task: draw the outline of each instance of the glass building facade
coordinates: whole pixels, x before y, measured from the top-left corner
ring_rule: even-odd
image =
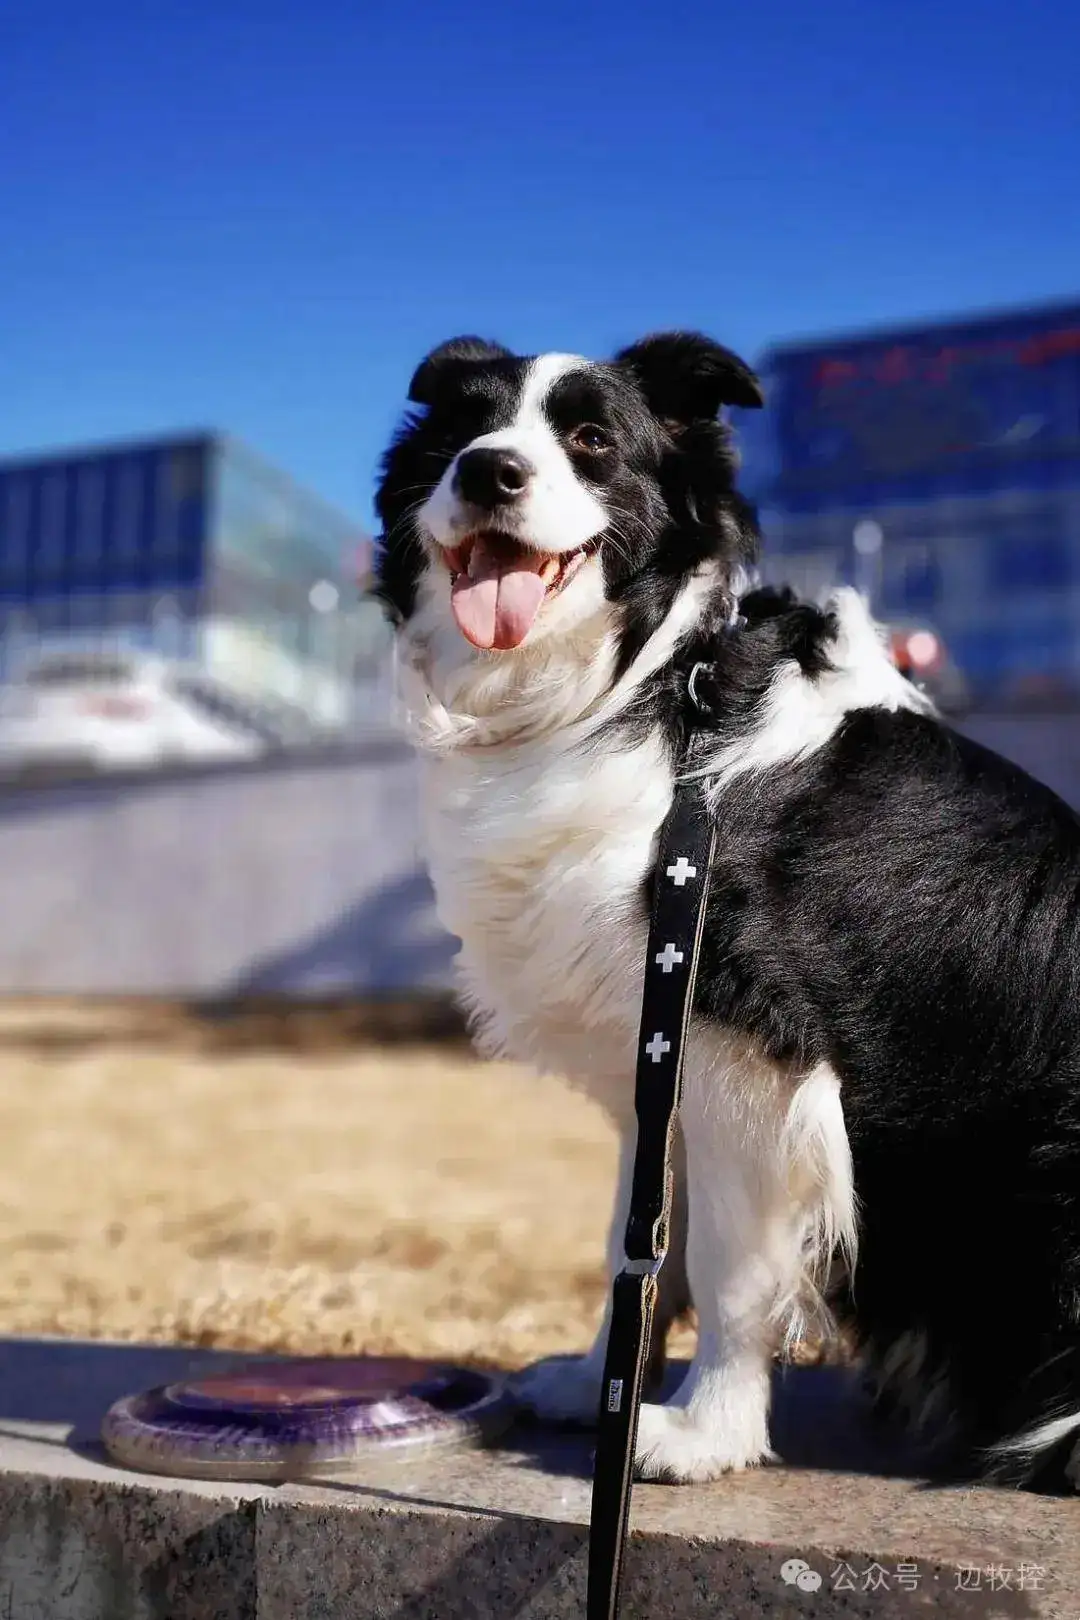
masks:
[[[139,444],[121,448],[0,462],[0,601],[32,609],[35,604],[150,589],[160,585],[180,591],[196,589],[204,573],[207,526],[207,478],[211,441],[203,436],[161,444]]]
[[[0,674],[32,647],[61,640],[114,639],[200,663],[234,683],[316,709],[329,723],[355,700],[356,688],[380,682],[389,640],[379,609],[360,595],[371,544],[359,526],[231,438],[207,433],[0,462]]]
[[[842,580],[866,587],[880,617],[926,622],[939,630],[977,699],[1007,702],[1033,695],[1080,695],[1080,304],[776,349],[761,362],[768,409],[737,423],[744,443],[744,482],[760,508],[766,539],[766,573],[812,593]],[[858,543],[867,526],[875,539],[872,551]]]

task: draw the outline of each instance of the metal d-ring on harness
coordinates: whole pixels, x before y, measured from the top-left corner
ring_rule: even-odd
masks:
[[[673,1189],[670,1163],[715,842],[715,828],[697,783],[683,779],[678,773],[670,812],[661,830],[654,896],[648,938],[635,1084],[638,1135],[625,1244],[626,1264],[613,1285],[613,1305],[601,1394],[589,1540],[587,1620],[617,1620],[643,1380],[647,1366],[658,1275],[667,1251]],[[696,709],[707,709],[696,685],[710,667],[699,663],[691,672],[687,691]]]

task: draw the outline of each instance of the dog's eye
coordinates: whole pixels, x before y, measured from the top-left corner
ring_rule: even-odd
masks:
[[[570,437],[571,443],[576,447],[591,453],[597,453],[611,448],[611,440],[604,430],[593,424],[585,424],[574,430]]]

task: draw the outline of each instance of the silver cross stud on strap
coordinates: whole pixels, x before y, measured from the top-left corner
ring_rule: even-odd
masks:
[[[654,1064],[658,1064],[664,1055],[671,1050],[670,1042],[666,1041],[662,1032],[656,1032],[645,1046],[645,1050]]]
[[[672,972],[675,965],[684,962],[684,953],[676,947],[673,942],[668,942],[660,952],[655,955],[655,963],[661,967],[664,974],[666,975]]]

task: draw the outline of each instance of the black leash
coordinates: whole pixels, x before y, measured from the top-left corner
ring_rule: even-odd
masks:
[[[677,773],[672,806],[662,827],[648,940],[635,1083],[638,1134],[625,1247],[626,1265],[614,1281],[612,1314],[602,1386],[592,1498],[588,1568],[587,1620],[617,1620],[630,1504],[639,1413],[658,1288],[657,1277],[667,1251],[673,1189],[670,1164],[715,841],[715,825],[704,804],[699,783],[681,781]],[[689,692],[696,705],[695,679],[707,667],[698,665],[691,674]]]

